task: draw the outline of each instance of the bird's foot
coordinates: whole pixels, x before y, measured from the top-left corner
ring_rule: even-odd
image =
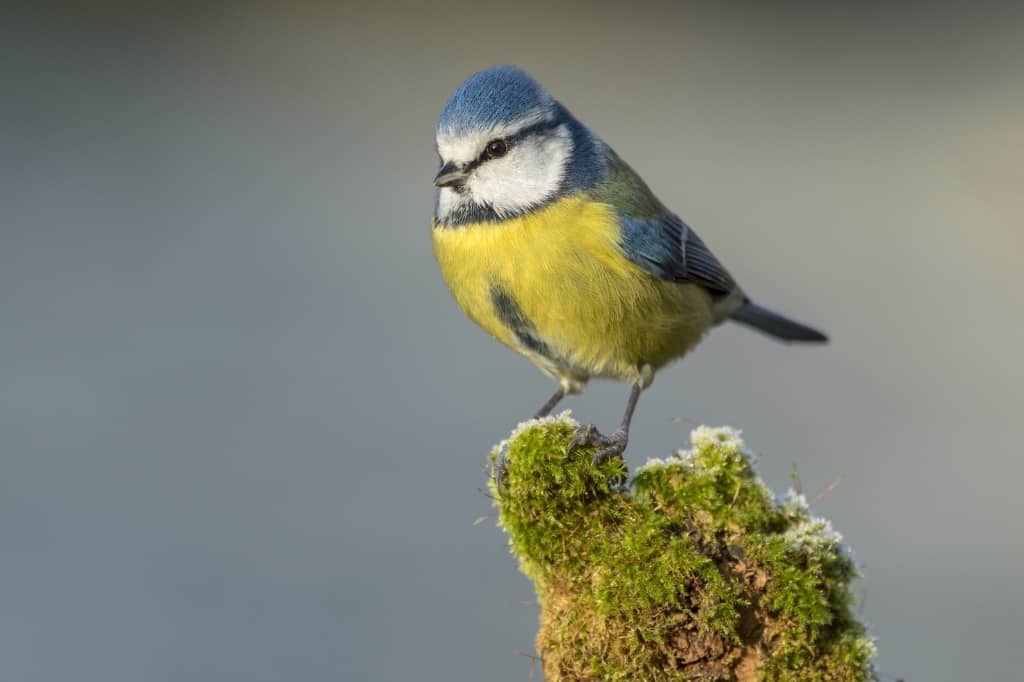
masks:
[[[492,474],[495,484],[496,491],[499,496],[504,493],[504,489],[505,479],[508,467],[506,448],[502,448],[495,459],[492,468]]]
[[[589,424],[578,427],[566,448],[566,453],[570,454],[581,447],[594,446],[598,448],[592,459],[592,464],[597,465],[611,458],[621,459],[628,443],[628,433],[622,429],[617,430],[610,436],[603,436],[594,424]]]

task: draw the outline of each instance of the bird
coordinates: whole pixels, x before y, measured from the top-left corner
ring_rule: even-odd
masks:
[[[431,229],[433,249],[443,278],[460,309],[486,332],[527,358],[559,383],[555,392],[533,416],[546,417],[568,395],[581,393],[591,378],[619,380],[631,387],[620,427],[607,437],[593,423],[577,427],[566,450],[594,446],[593,464],[624,454],[637,401],[661,368],[688,353],[712,327],[731,319],[784,342],[826,343],[826,334],[754,303],[690,226],[664,205],[628,163],[524,70],[514,66],[497,66],[474,73],[455,90],[443,108],[436,127],[436,147],[441,166],[435,175],[436,197]]]

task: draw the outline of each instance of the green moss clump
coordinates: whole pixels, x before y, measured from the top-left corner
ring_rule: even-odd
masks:
[[[506,530],[523,572],[534,581],[542,609],[537,644],[547,680],[699,680],[858,681],[875,679],[871,662],[876,650],[863,625],[852,615],[849,584],[857,569],[828,522],[811,516],[802,497],[794,495],[779,503],[756,475],[735,430],[700,427],[692,433],[692,449],[664,460],[651,460],[637,471],[627,488],[613,488],[608,482],[626,478],[625,464],[614,459],[593,467],[590,448],[566,455],[565,448],[578,424],[566,414],[525,423],[492,453],[506,467],[500,493],[492,482],[501,527]]]

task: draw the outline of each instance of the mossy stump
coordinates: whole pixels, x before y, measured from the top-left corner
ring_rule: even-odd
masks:
[[[692,449],[663,460],[652,460],[638,470],[626,488],[616,488],[609,482],[626,478],[625,464],[615,460],[592,466],[590,448],[568,454],[564,451],[577,425],[567,414],[524,423],[492,455],[502,457],[506,466],[501,493],[494,489],[500,526],[506,530],[523,572],[534,581],[541,608],[537,646],[547,681],[574,680],[697,680],[872,681],[875,645],[851,610],[850,581],[856,577],[856,565],[827,521],[812,517],[802,496],[792,493],[778,502],[755,474],[736,431],[701,427],[692,433]]]

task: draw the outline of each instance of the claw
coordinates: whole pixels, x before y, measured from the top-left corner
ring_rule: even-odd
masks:
[[[570,455],[581,447],[585,447],[590,445],[603,446],[609,445],[609,439],[602,435],[595,424],[586,424],[577,428],[572,438],[566,446],[566,454]]]
[[[592,460],[593,465],[597,465],[611,458],[621,458],[628,442],[628,434],[623,430],[618,430],[609,437],[602,435],[595,425],[589,424],[578,427],[566,448],[566,453],[571,454],[581,447],[592,445],[598,448]]]
[[[494,479],[497,493],[501,496],[504,492],[504,486],[508,465],[506,454],[503,450],[498,455],[494,463],[492,470],[492,475]]]
[[[596,466],[612,458],[622,459],[625,448],[626,448],[627,440],[624,433],[617,431],[613,436],[607,439],[609,441],[608,445],[602,448],[596,452],[592,459],[592,464]]]

